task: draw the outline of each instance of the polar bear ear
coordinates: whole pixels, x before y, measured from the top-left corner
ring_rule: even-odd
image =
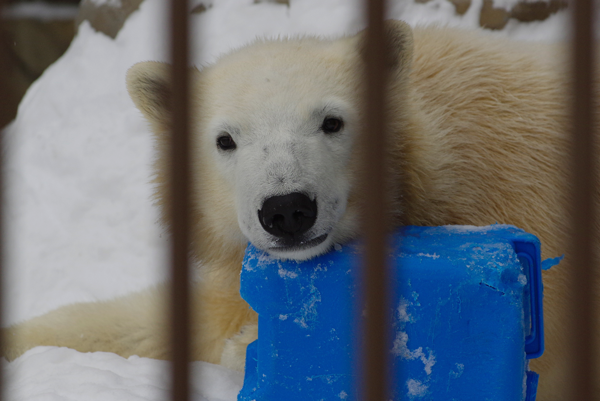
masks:
[[[392,71],[397,71],[409,68],[412,62],[413,52],[413,36],[411,27],[406,22],[398,20],[388,20],[384,22],[384,32],[388,41],[388,65]],[[364,56],[366,52],[367,28],[356,35],[358,41],[358,45]]]
[[[146,118],[153,126],[156,132],[167,130],[170,124],[171,112],[172,90],[170,76],[171,73],[169,64],[158,62],[142,62],[134,65],[128,70],[126,81],[129,94],[137,108],[143,113]]]

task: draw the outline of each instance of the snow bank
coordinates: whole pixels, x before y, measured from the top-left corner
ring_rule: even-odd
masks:
[[[6,365],[4,369],[7,382],[6,392],[8,400],[40,400],[55,401],[75,400],[98,401],[119,400],[138,401],[162,401],[168,399],[170,382],[168,371],[168,362],[136,357],[125,359],[114,354],[101,352],[84,354],[67,348],[45,347],[38,347],[31,350],[14,362]],[[243,374],[204,362],[194,362],[192,366],[192,400],[201,401],[234,401],[243,383]]]

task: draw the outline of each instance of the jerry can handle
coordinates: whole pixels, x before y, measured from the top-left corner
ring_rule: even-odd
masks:
[[[530,330],[525,339],[525,350],[527,359],[532,359],[540,357],[544,351],[543,305],[543,288],[541,272],[542,268],[541,263],[541,256],[539,239],[532,236],[532,240],[522,239],[513,241],[513,247],[522,266],[527,279],[525,302],[529,304],[524,305],[526,311],[530,311],[525,316],[529,315]]]

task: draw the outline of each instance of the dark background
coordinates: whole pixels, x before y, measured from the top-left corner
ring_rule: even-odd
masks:
[[[18,0],[4,0],[4,20],[2,26],[2,54],[6,59],[4,64],[7,68],[5,79],[7,86],[9,99],[4,99],[5,112],[14,118],[20,100],[31,83],[41,75],[43,71],[66,51],[75,33],[75,20],[78,10],[79,0],[42,1]]]

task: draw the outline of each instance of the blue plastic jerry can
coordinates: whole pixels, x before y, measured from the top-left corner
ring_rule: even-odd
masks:
[[[528,359],[541,356],[543,349],[543,331],[540,244],[536,237],[512,226],[495,225],[486,227],[404,227],[391,238],[389,265],[390,288],[388,351],[391,383],[390,400],[495,401],[535,401],[538,375],[528,370]],[[360,293],[361,261],[360,242],[343,245],[324,255],[302,262],[277,260],[250,245],[247,250],[241,276],[241,295],[259,315],[259,339],[248,346],[244,386],[238,397],[238,401],[360,400],[359,391],[361,359],[360,325],[364,319]]]

